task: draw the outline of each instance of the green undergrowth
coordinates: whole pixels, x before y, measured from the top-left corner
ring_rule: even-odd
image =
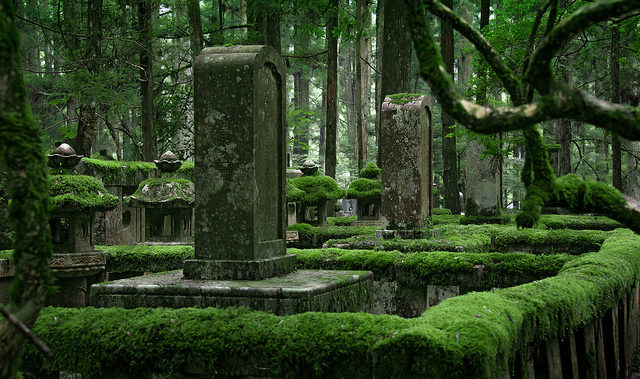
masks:
[[[90,210],[99,211],[113,209],[118,206],[118,199],[106,191],[102,183],[94,177],[83,175],[49,175],[49,202],[51,211],[86,211]]]
[[[225,376],[316,377],[388,377],[491,378],[507,376],[520,351],[527,352],[544,341],[562,338],[602,316],[610,309],[617,311],[618,302],[634,289],[640,278],[640,237],[628,230],[616,230],[607,238],[599,252],[576,257],[562,256],[567,259],[557,275],[518,286],[484,292],[474,292],[448,299],[429,309],[421,316],[413,319],[404,319],[395,316],[354,313],[327,314],[309,313],[281,317],[266,313],[235,308],[221,309],[156,309],[84,308],[80,309],[44,308],[32,330],[53,352],[53,358],[48,359],[32,344],[27,344],[21,369],[36,371],[54,369],[76,372],[88,377],[136,376],[163,373],[175,376],[198,373],[214,373]],[[487,254],[487,265],[495,259]]]
[[[0,259],[6,259],[13,263],[13,250],[0,250]]]
[[[324,243],[323,247],[332,247],[346,249],[367,249],[381,251],[390,251],[397,250],[404,253],[415,252],[441,251],[460,252],[488,252],[491,240],[488,236],[477,234],[478,235],[458,236],[453,236],[446,239],[442,238],[432,239],[379,239],[369,236],[358,236],[340,239],[329,239]]]
[[[445,216],[452,215],[452,213],[450,209],[444,208],[434,208],[433,211],[433,215],[436,216]]]
[[[483,216],[480,215],[476,216],[465,216],[460,219],[460,225],[479,224],[498,224],[505,225],[511,223],[512,219],[508,215],[490,216]]]
[[[180,245],[174,246],[150,245],[115,245],[113,246],[96,246],[96,250],[105,252],[106,258],[106,271],[118,273],[133,272],[158,272],[178,269],[182,268],[186,259],[192,259],[194,256],[194,250],[193,246]]]
[[[389,280],[397,280],[414,285],[472,285],[486,289],[521,284],[555,275],[565,263],[577,258],[566,254],[548,255],[535,255],[523,253],[466,253],[440,252],[402,253],[398,251],[346,250],[330,249],[288,249],[288,253],[297,255],[298,266],[306,269],[361,270],[372,270],[375,278],[385,277]]]

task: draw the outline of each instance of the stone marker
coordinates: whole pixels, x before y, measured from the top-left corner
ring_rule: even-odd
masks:
[[[498,216],[500,213],[499,194],[500,178],[500,171],[499,162],[496,157],[491,156],[481,159],[482,155],[486,149],[484,145],[481,141],[473,140],[466,145],[465,156],[466,167],[464,173],[466,187],[465,216]]]
[[[381,139],[380,146],[381,152],[382,188],[381,213],[388,223],[386,228],[390,230],[419,228],[425,226],[425,221],[432,213],[432,164],[433,160],[432,141],[433,137],[431,108],[431,99],[425,96],[408,94],[399,94],[386,97],[382,105],[381,122]]]
[[[295,255],[285,255],[286,204],[285,181],[285,118],[286,102],[284,84],[284,70],[277,51],[264,46],[207,47],[196,60],[194,70],[195,146],[195,184],[196,190],[195,213],[195,259],[185,261],[184,276],[190,279],[259,279],[284,274],[293,270],[295,263]]]

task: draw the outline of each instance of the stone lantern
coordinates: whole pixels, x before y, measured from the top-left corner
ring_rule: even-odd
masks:
[[[195,196],[194,185],[190,180],[173,177],[172,174],[180,168],[183,163],[170,151],[166,151],[159,159],[154,161],[161,173],[161,177],[148,179],[140,183],[137,190],[129,198],[129,206],[145,209],[145,242],[156,242],[193,243],[192,221]]]
[[[357,215],[359,222],[372,222],[381,220],[380,213],[382,190],[381,179],[380,181],[381,170],[374,163],[370,163],[360,171],[359,178],[351,182],[348,188],[346,197],[350,199],[357,199],[358,202]]]
[[[76,155],[72,147],[63,143],[49,157],[49,166],[59,174],[49,175],[49,201],[51,206],[50,223],[54,253],[50,263],[53,275],[57,278],[56,284],[60,289],[57,293],[50,296],[48,301],[55,306],[86,306],[86,293],[91,283],[99,281],[104,273],[106,259],[104,253],[94,251],[93,235],[94,217],[95,212],[113,209],[118,205],[118,199],[107,192],[99,180],[90,176],[69,174],[83,156]]]
[[[300,198],[300,207],[297,214],[297,221],[317,226],[325,226],[327,215],[327,203],[332,202],[343,197],[346,192],[339,187],[333,178],[319,174],[317,165],[308,159],[300,168],[303,174],[302,176],[289,179],[290,183],[304,193]]]

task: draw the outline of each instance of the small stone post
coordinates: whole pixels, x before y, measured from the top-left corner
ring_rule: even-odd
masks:
[[[499,165],[498,158],[491,156],[481,159],[482,155],[486,149],[482,141],[469,141],[466,148],[465,155],[466,168],[464,174],[466,186],[465,213],[466,216],[481,216],[490,217],[497,216],[501,213],[499,200],[500,196],[499,191],[500,170]]]
[[[425,96],[409,94],[399,94],[386,97],[382,105],[381,120],[381,148],[382,188],[381,215],[388,223],[386,228],[390,230],[419,228],[423,226],[425,221],[432,213],[432,167],[433,157],[432,144],[433,134],[432,130],[431,99]]]
[[[285,180],[285,118],[286,102],[284,69],[276,49],[265,46],[207,47],[196,60],[194,70],[195,148],[195,259],[185,261],[184,276],[188,279],[232,279],[255,280],[288,273],[294,269],[295,255],[285,255],[286,203]]]

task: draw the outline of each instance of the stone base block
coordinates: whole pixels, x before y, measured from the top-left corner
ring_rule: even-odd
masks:
[[[104,252],[96,251],[91,252],[73,253],[55,253],[50,260],[50,265],[52,273],[54,277],[63,278],[84,277],[94,275],[104,271],[106,263],[106,256]]]
[[[232,260],[214,260],[196,259],[186,260],[184,266],[184,274],[185,278],[190,279],[228,280],[258,280],[287,274],[291,272],[295,269],[296,259],[296,255],[284,255],[265,259],[248,261]]]
[[[367,312],[372,308],[373,289],[373,274],[367,271],[299,270],[284,276],[255,281],[190,280],[184,278],[181,270],[166,273],[151,275],[95,284],[90,289],[90,304],[99,307],[169,307],[173,308],[190,307],[214,307],[245,306],[253,309],[272,312],[278,315],[285,315],[311,311],[324,312]]]
[[[356,226],[378,226],[382,227],[383,225],[383,221],[381,220],[368,220],[364,219],[366,220],[358,220],[353,222],[353,225]]]

